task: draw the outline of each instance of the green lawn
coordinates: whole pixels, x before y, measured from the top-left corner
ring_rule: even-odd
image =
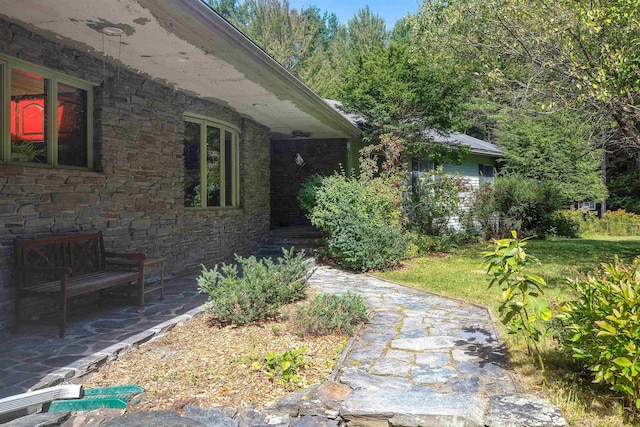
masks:
[[[602,263],[613,261],[617,254],[623,261],[630,261],[640,254],[640,237],[597,237],[579,239],[531,240],[525,248],[526,252],[535,256],[541,261],[541,266],[532,268],[532,272],[539,274],[548,281],[544,296],[552,308],[557,308],[557,304],[574,297],[565,279],[593,271]],[[443,257],[424,257],[406,261],[400,269],[376,274],[386,279],[438,293],[487,305],[491,308],[496,318],[499,318],[500,290],[496,288],[487,289],[488,277],[482,267],[482,252],[491,249],[493,245],[479,244],[466,246],[451,255]],[[615,398],[611,397],[605,389],[595,389],[589,385],[589,380],[575,380],[576,376],[569,377],[571,361],[565,354],[558,351],[550,330],[543,338],[541,345],[546,361],[550,386],[546,392],[553,402],[561,407],[571,425],[586,426],[624,426],[635,425],[627,417]],[[508,346],[511,364],[527,391],[534,392],[540,389],[541,378],[535,366],[525,352],[525,345],[515,336],[507,335],[507,329],[501,326],[501,333]]]
[[[406,261],[401,269],[380,273],[380,277],[439,293],[488,305],[493,309],[496,315],[499,304],[499,292],[495,289],[487,289],[488,277],[482,267],[482,252],[492,248],[492,245],[478,244],[464,247],[447,257],[424,257]],[[546,297],[550,303],[566,300],[570,296],[566,279],[581,273],[593,271],[601,262],[612,262],[616,254],[623,260],[630,261],[640,254],[640,237],[595,237],[584,239],[535,240],[528,243],[524,250],[540,259],[542,265],[531,270],[547,279]]]

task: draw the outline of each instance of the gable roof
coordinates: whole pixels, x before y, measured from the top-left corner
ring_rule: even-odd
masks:
[[[486,155],[492,157],[500,157],[503,155],[503,151],[498,146],[483,140],[458,132],[453,132],[445,134],[431,130],[426,132],[425,131],[425,136],[437,142],[455,145],[461,145],[470,149],[470,153]]]
[[[270,128],[272,137],[285,138],[303,134],[313,138],[361,138],[361,131],[215,11],[204,0],[46,0],[32,1],[0,0],[0,15],[50,39],[57,40],[81,50],[163,81],[174,87],[228,106]],[[109,37],[103,29],[109,27],[123,29],[123,35]]]

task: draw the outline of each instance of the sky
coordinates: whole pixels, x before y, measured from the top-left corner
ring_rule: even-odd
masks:
[[[385,19],[386,26],[388,30],[392,29],[396,21],[404,17],[408,12],[415,13],[418,7],[418,0],[289,0],[290,7],[298,9],[314,5],[318,7],[323,11],[334,12],[337,16],[341,23],[346,24],[356,13],[360,9],[368,5],[370,10]]]

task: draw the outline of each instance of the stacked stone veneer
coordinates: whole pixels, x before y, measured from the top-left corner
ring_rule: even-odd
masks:
[[[269,171],[270,145],[267,127],[242,117],[234,110],[195,97],[131,71],[111,65],[99,58],[37,35],[18,25],[0,19],[0,52],[94,83],[94,123],[94,168],[90,171],[19,166],[0,163],[0,327],[9,325],[13,305],[12,242],[15,238],[103,230],[107,248],[118,251],[140,251],[151,257],[167,256],[166,272],[176,275],[197,270],[202,263],[209,265],[232,258],[234,253],[247,254],[254,248],[256,242],[268,234],[270,217],[270,178]],[[183,116],[185,112],[198,113],[231,123],[241,129],[240,148],[241,203],[238,209],[217,210],[213,209],[194,210],[183,208]]]
[[[313,174],[329,175],[335,171],[339,171],[341,167],[346,169],[348,157],[348,139],[328,139],[306,140],[292,140],[274,141],[272,146],[271,171],[271,197],[272,227],[284,226],[297,224],[305,221],[305,213],[300,207],[297,196],[303,183]],[[305,162],[304,166],[298,166],[295,161],[297,153],[301,156]]]

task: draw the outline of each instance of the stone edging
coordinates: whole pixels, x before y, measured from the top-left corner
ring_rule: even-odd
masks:
[[[37,390],[57,385],[67,381],[79,378],[89,373],[96,371],[103,365],[109,362],[116,360],[121,356],[144,345],[164,336],[176,326],[201,315],[204,311],[204,304],[181,315],[166,321],[158,325],[136,334],[119,343],[114,344],[91,355],[80,359],[47,375],[32,387],[29,390]]]

